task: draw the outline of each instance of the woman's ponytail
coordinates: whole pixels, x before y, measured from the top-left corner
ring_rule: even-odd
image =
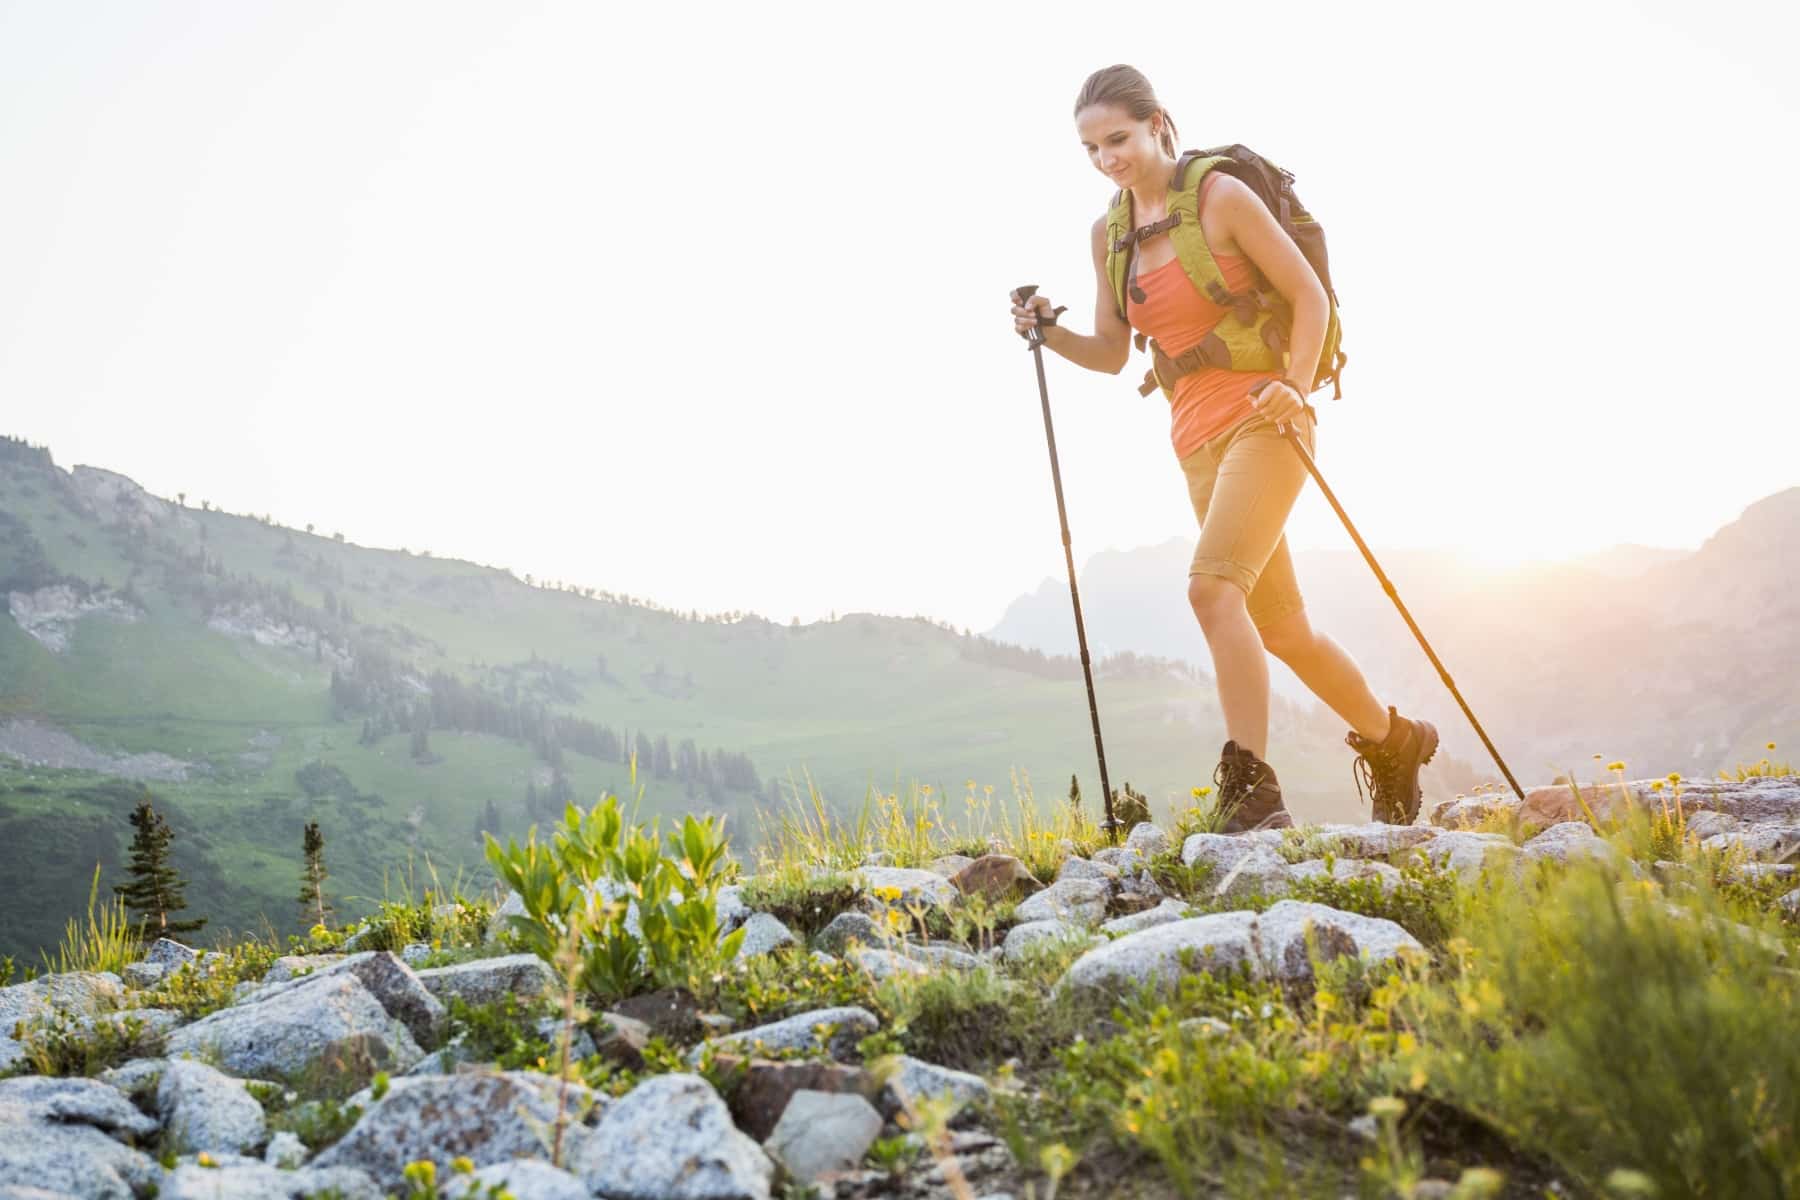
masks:
[[[1160,115],[1163,125],[1159,138],[1163,150],[1172,158],[1176,157],[1177,133],[1173,120],[1157,99],[1147,78],[1135,68],[1125,64],[1117,64],[1092,73],[1084,83],[1078,95],[1074,110],[1077,115],[1086,107],[1096,104],[1111,104],[1123,108],[1134,120],[1147,121]]]

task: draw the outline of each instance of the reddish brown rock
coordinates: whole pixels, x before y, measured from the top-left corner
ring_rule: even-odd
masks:
[[[862,1068],[827,1062],[781,1061],[721,1053],[714,1057],[715,1074],[725,1091],[725,1098],[739,1129],[761,1143],[770,1136],[793,1094],[800,1090],[857,1094],[872,1100],[879,1089]]]
[[[951,883],[963,895],[981,895],[990,900],[1004,899],[1016,892],[1028,895],[1042,890],[1044,886],[1017,857],[988,853],[960,870],[949,879]]]
[[[643,1022],[616,1012],[602,1013],[600,1029],[593,1034],[598,1053],[610,1061],[624,1068],[635,1071],[643,1069],[644,1064],[643,1049],[653,1035],[649,1026]]]

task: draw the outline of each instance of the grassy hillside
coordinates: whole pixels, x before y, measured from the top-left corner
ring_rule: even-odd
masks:
[[[965,635],[929,620],[852,613],[834,621],[782,626],[753,615],[681,614],[623,596],[548,588],[494,568],[386,549],[151,497],[123,477],[83,466],[65,473],[43,449],[0,441],[0,584],[12,614],[0,627],[0,899],[0,953],[35,953],[82,904],[96,857],[110,886],[130,832],[116,783],[137,773],[123,756],[161,754],[180,762],[148,786],[178,817],[195,875],[217,880],[189,892],[194,909],[220,925],[293,930],[300,828],[319,820],[345,892],[371,900],[406,859],[483,874],[476,831],[515,833],[561,809],[555,800],[626,793],[635,747],[649,813],[701,810],[724,814],[740,838],[754,836],[758,813],[818,792],[840,812],[919,787],[1060,803],[1074,774],[1093,808],[1100,795],[1080,663]],[[1164,812],[1210,781],[1224,735],[1211,679],[1182,664],[1126,654],[1095,665],[1112,786],[1128,781]],[[1338,718],[1277,702],[1270,733],[1292,809],[1313,820],[1355,816],[1357,804]],[[1473,773],[1441,755],[1427,775],[1430,797],[1471,787]],[[84,757],[32,752],[59,732],[76,740]],[[302,786],[309,763],[341,772],[332,788]]]

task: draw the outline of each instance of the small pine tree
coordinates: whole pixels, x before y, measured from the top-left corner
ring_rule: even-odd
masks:
[[[324,839],[317,822],[308,822],[303,832],[303,848],[304,862],[298,902],[302,910],[302,918],[317,925],[329,927],[329,917],[334,908],[324,898],[323,885],[328,873],[323,862]]]
[[[158,937],[197,931],[206,924],[205,917],[172,922],[169,915],[185,908],[184,892],[185,882],[169,860],[169,849],[174,833],[146,794],[128,819],[136,830],[130,849],[129,882],[112,888],[123,897],[126,907],[140,914],[139,936],[144,937],[152,927]]]
[[[1068,799],[1069,804],[1072,810],[1080,810],[1082,799],[1077,776],[1072,773]]]

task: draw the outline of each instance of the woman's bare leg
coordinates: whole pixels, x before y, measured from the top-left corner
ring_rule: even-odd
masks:
[[[1269,703],[1269,679],[1265,647],[1247,613],[1245,592],[1238,586],[1219,576],[1201,574],[1190,576],[1189,599],[1210,647],[1228,739],[1262,759],[1266,750]]]
[[[1355,661],[1333,638],[1312,628],[1304,609],[1270,623],[1259,630],[1262,647],[1285,663],[1318,698],[1341,717],[1362,737],[1378,742],[1386,739],[1390,723],[1386,707],[1376,698]]]

